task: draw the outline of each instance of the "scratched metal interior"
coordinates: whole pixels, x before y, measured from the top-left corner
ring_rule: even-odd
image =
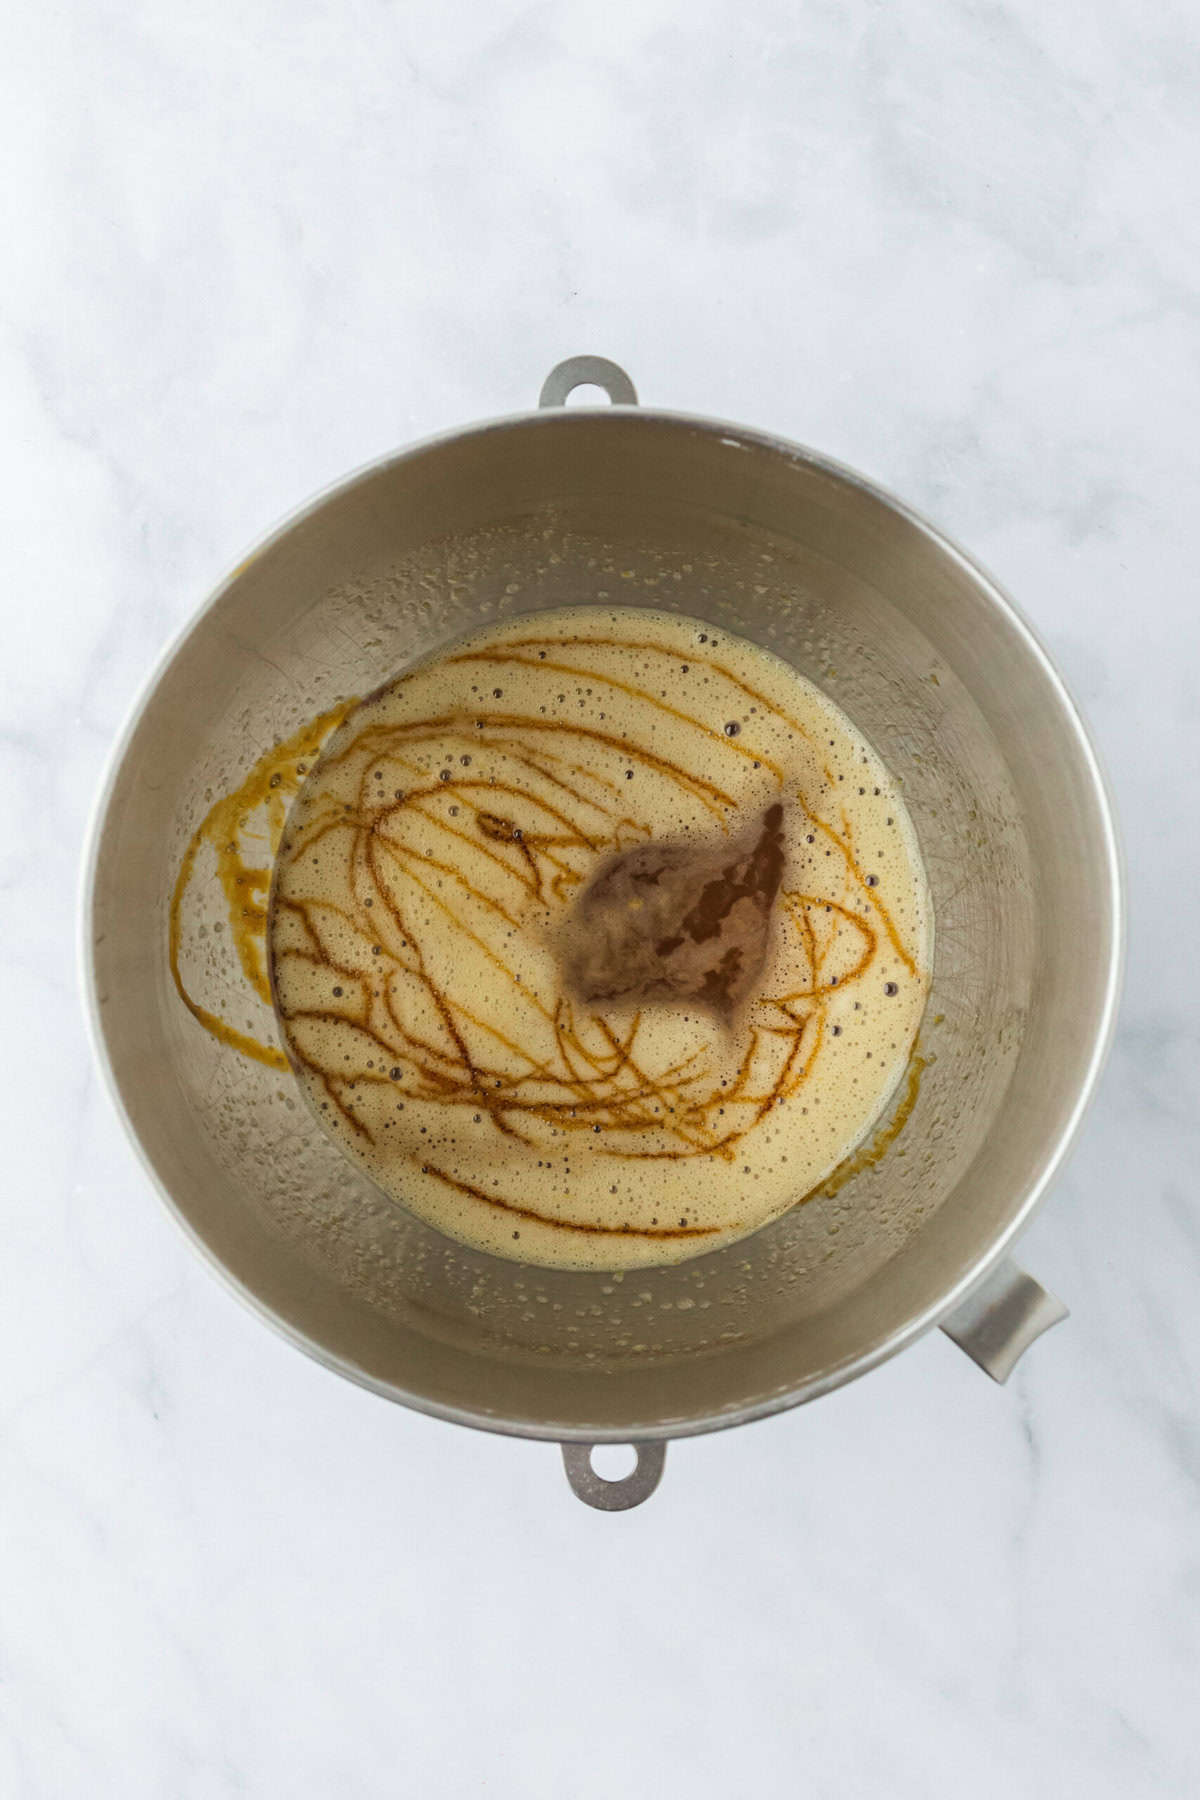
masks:
[[[122,1101],[148,1161],[186,1227],[247,1297],[314,1354],[388,1393],[451,1417],[534,1435],[612,1437],[703,1429],[820,1392],[885,1353],[951,1294],[1020,1215],[1050,1142],[1070,1115],[1102,1002],[1093,949],[1105,926],[1092,794],[1052,678],[973,569],[917,523],[845,474],[750,435],[622,409],[540,415],[457,435],[366,473],[279,533],[218,595],[164,669],[125,750],[100,841],[93,898],[100,1025]],[[832,694],[901,778],[930,878],[936,917],[936,969],[920,1047],[928,1063],[912,1118],[880,1163],[733,1246],[672,1268],[615,1275],[557,1272],[500,1261],[449,1242],[386,1199],[325,1139],[288,1076],[250,1062],[212,1040],[178,1002],[166,963],[167,910],[180,854],[215,795],[235,787],[266,748],[342,697],[364,692],[440,643],[495,619],[551,606],[612,603],[682,610],[767,645]],[[189,972],[205,1005],[268,1037],[274,1022],[243,982],[215,901],[210,916],[190,914]]]

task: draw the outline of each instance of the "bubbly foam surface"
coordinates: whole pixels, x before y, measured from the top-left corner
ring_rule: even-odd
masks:
[[[840,709],[778,658],[699,620],[632,609],[574,609],[527,616],[460,641],[365,699],[330,739],[292,807],[276,864],[268,931],[272,985],[288,1053],[306,1095],[335,1141],[393,1198],[454,1238],[519,1261],[606,1269],[679,1261],[752,1231],[816,1189],[873,1126],[904,1070],[925,1004],[933,924],[915,836],[891,775]],[[733,1010],[696,1001],[702,982],[676,982],[679,992],[585,999],[567,973],[569,943],[577,962],[590,884],[639,845],[669,844],[702,866],[782,806],[783,870],[752,989]]]

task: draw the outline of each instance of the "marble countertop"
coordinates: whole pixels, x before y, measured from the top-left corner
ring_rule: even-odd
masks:
[[[14,1800],[418,1795],[593,1800],[612,1794],[1131,1800],[1200,1792],[1199,1039],[1195,985],[1200,635],[1200,15],[1188,2],[968,0],[570,0],[327,5],[308,0],[118,7],[70,0],[13,18],[0,100],[6,184],[0,348],[4,627],[0,879],[9,1044],[0,1240],[0,1792]],[[470,1434],[390,1407],[302,1358],[243,1311],[197,1261],[154,1198],[90,1063],[73,963],[78,854],[103,758],[162,644],[267,524],[350,467],[422,433],[531,404],[549,365],[577,350],[615,356],[650,402],[744,420],[821,447],[908,497],[975,550],[1032,614],[1086,710],[1117,792],[1129,862],[1132,927],[1127,995],[1115,1051],[1078,1149],[1023,1245],[1023,1260],[1073,1308],[1000,1390],[936,1333],[865,1380],[774,1422],[675,1447],[653,1503],[620,1518],[590,1513],[568,1495],[555,1449]]]

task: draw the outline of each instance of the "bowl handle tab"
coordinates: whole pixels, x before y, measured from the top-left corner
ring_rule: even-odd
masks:
[[[591,1507],[607,1511],[627,1510],[647,1500],[657,1488],[664,1469],[666,1446],[664,1441],[643,1441],[632,1445],[637,1457],[635,1467],[627,1476],[613,1480],[600,1475],[592,1464],[593,1445],[580,1443],[563,1443],[561,1447],[567,1480],[575,1495]]]
[[[631,378],[620,366],[606,358],[588,355],[577,355],[555,365],[546,378],[539,397],[539,407],[564,406],[570,394],[580,386],[593,385],[604,389],[613,405],[637,405],[637,394]]]
[[[1025,1350],[1042,1333],[1068,1316],[1068,1307],[1007,1258],[941,1323],[941,1329],[999,1384],[1005,1382]]]

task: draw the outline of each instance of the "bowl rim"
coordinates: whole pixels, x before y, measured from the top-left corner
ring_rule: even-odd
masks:
[[[914,507],[848,464],[776,434],[703,414],[631,404],[528,409],[442,430],[369,460],[330,482],[285,514],[244,553],[175,631],[144,677],[118,730],[91,808],[80,867],[78,957],[83,1006],[91,1050],[130,1145],[169,1216],[224,1287],[265,1324],[320,1365],[370,1391],[430,1417],[500,1435],[558,1443],[629,1443],[704,1435],[782,1413],[846,1384],[895,1356],[945,1319],[994,1271],[1028,1224],[1073,1147],[1112,1046],[1124,974],[1127,928],[1125,861],[1109,782],[1083,717],[1038,632],[1013,597],[963,546]],[[957,1282],[882,1342],[839,1362],[803,1385],[706,1414],[633,1428],[506,1419],[430,1398],[372,1374],[312,1338],[278,1313],[224,1263],[183,1213],[155,1166],[132,1121],[108,1047],[97,985],[94,934],[96,880],[112,802],[127,754],[167,672],[181,651],[252,563],[328,504],[362,483],[456,441],[525,429],[604,428],[613,418],[698,432],[734,447],[761,450],[820,472],[861,493],[900,516],[963,572],[1006,619],[1049,683],[1086,773],[1101,830],[1110,912],[1103,995],[1090,1053],[1070,1113],[1009,1223]]]

